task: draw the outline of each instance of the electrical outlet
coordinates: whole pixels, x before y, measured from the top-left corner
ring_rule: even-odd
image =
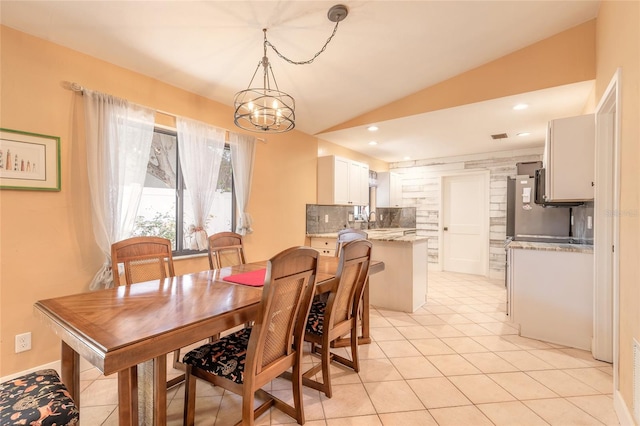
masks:
[[[26,351],[31,350],[31,331],[26,333],[20,334],[15,336],[15,353],[18,353]]]
[[[329,222],[329,216],[328,214],[324,216],[324,220],[326,224],[327,223]]]

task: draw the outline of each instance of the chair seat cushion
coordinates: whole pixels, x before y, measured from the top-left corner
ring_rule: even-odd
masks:
[[[35,425],[49,426],[75,425],[79,423],[79,412],[67,389],[60,379],[56,371],[52,369],[47,369],[28,374],[0,384],[0,425]]]
[[[320,300],[314,300],[311,307],[306,326],[306,332],[317,335],[323,335],[323,325],[326,307],[326,303]]]
[[[184,363],[230,380],[242,385],[246,356],[251,329],[252,328],[248,327],[237,332],[221,338],[214,342],[199,347],[187,353],[183,359]]]

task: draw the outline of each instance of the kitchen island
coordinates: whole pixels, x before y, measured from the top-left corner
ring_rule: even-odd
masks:
[[[590,351],[593,331],[593,246],[582,244],[549,243],[514,241],[508,244],[508,272],[507,276],[508,312],[512,321],[520,326],[520,335],[549,342]]]
[[[385,263],[385,270],[378,274],[370,276],[369,291],[371,305],[380,308],[405,312],[414,312],[426,303],[427,289],[427,237],[416,235],[415,229],[405,228],[367,229],[368,238],[373,244],[372,257]],[[325,255],[333,255],[336,237],[337,233],[307,234],[311,241],[311,245]]]

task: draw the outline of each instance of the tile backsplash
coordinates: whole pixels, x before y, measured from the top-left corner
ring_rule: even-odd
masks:
[[[571,233],[572,237],[581,241],[587,244],[593,244],[594,234],[593,224],[594,214],[594,202],[586,202],[584,205],[572,208],[572,216]],[[591,222],[591,227],[589,227],[589,222]]]
[[[369,223],[356,217],[352,206],[326,205],[306,204],[306,230],[307,234],[319,234],[336,232],[345,228],[373,229],[386,228],[416,228],[416,207],[398,208],[378,208],[376,212],[376,219],[375,223]]]

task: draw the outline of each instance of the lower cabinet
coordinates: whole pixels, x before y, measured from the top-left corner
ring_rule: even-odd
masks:
[[[310,238],[311,242],[311,247],[317,250],[321,255],[328,256],[335,256],[335,251],[337,239],[335,238],[327,238],[313,237]]]
[[[509,308],[512,321],[520,325],[520,336],[527,337],[590,351],[593,334],[593,253],[563,251],[520,249],[509,249],[509,273],[508,282]]]

